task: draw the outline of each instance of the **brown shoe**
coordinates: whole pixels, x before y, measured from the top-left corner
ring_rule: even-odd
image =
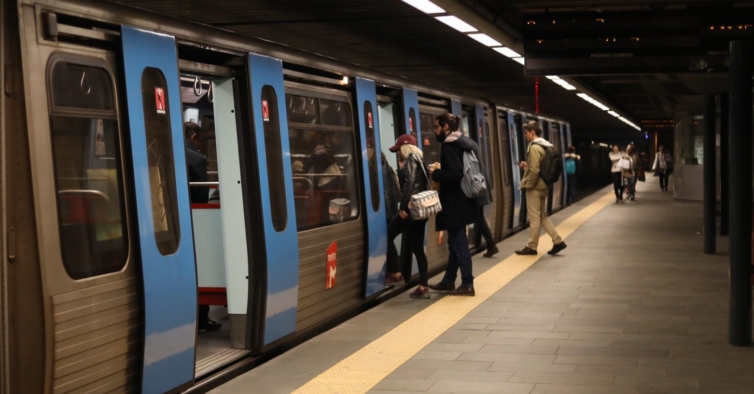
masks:
[[[432,284],[428,285],[428,288],[435,291],[452,291],[456,289],[455,284],[444,282],[443,282],[442,281],[438,283],[433,285]]]
[[[488,249],[488,250],[483,256],[487,258],[491,258],[492,257],[496,254],[499,253],[499,248],[498,250],[497,246],[493,245],[492,247]]]
[[[533,249],[532,249],[527,246],[520,250],[515,251],[516,254],[519,255],[537,255],[537,251]]]
[[[385,284],[388,285],[402,282],[404,280],[401,273],[388,273],[386,276]]]
[[[418,286],[413,293],[410,294],[410,298],[425,299],[429,299],[430,297],[429,290],[428,288],[420,289]]]
[[[559,253],[561,251],[565,249],[566,249],[567,245],[566,246],[565,242],[561,242],[561,243],[554,245],[552,249],[549,251],[548,252],[549,255],[555,255]]]
[[[462,286],[464,285],[460,286],[456,289],[452,291],[447,292],[447,295],[452,296],[475,296],[475,291],[473,287],[474,286]]]

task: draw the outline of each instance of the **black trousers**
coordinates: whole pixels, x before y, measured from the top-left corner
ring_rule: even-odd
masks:
[[[388,225],[388,250],[387,273],[395,273],[405,271],[410,272],[411,258],[399,259],[408,262],[408,266],[401,270],[401,266],[393,240],[405,230],[407,236],[403,238],[403,242],[409,244],[411,252],[416,256],[420,279],[420,285],[424,286],[428,286],[428,263],[426,255],[424,251],[424,240],[427,220],[413,220],[409,218],[403,219],[397,214]],[[409,277],[404,277],[408,281]]]
[[[201,327],[207,324],[209,320],[209,316],[208,315],[210,310],[210,306],[208,305],[199,305],[198,308],[198,325]]]
[[[573,175],[568,175],[567,178],[566,200],[567,204],[571,204],[574,202],[576,189],[576,177]]]
[[[479,218],[476,223],[476,227],[480,232],[486,243],[487,250],[495,247],[495,244],[492,233],[484,216],[484,206],[479,206]]]
[[[664,172],[660,172],[658,178],[659,176],[660,182],[661,190],[667,191],[668,185],[668,180],[669,176],[665,173]]]
[[[617,199],[622,199],[623,192],[622,191],[623,188],[622,183],[622,174],[619,172],[612,172],[611,174],[612,176],[614,191]]]

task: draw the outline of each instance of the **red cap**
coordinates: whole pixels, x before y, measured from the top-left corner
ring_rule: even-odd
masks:
[[[404,145],[409,144],[417,145],[417,141],[415,137],[409,134],[404,134],[399,137],[394,144],[395,145],[388,149],[392,152],[397,152],[400,148],[400,147]]]

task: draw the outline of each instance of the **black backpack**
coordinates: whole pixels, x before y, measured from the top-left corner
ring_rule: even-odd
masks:
[[[563,166],[562,157],[559,151],[553,147],[546,147],[541,145],[545,150],[545,155],[540,165],[540,176],[549,187],[559,180],[563,172]]]

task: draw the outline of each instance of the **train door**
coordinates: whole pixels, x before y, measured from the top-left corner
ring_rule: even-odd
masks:
[[[189,212],[175,199],[161,200],[172,221],[160,221],[168,233],[188,236],[189,242],[180,243],[180,237],[161,237],[163,248],[185,258],[161,258],[157,261],[145,259],[140,252],[150,248],[161,256],[155,238],[137,240],[134,198],[129,180],[128,130],[121,104],[121,62],[111,43],[118,38],[110,33],[97,33],[81,24],[65,37],[48,34],[57,31],[57,22],[43,30],[32,5],[22,7],[24,80],[33,82],[15,91],[25,96],[29,148],[33,158],[30,179],[34,192],[35,225],[38,239],[38,271],[42,289],[36,289],[32,283],[22,290],[28,299],[38,300],[44,307],[39,316],[34,315],[44,339],[37,347],[21,349],[27,380],[15,383],[27,388],[16,392],[136,391],[140,389],[143,345],[158,339],[154,353],[143,359],[150,371],[144,377],[151,385],[154,372],[170,363],[172,376],[160,378],[167,384],[149,387],[152,392],[168,390],[192,380],[195,306],[187,306],[195,296],[190,227],[178,227]],[[168,266],[173,271],[166,274],[185,277],[173,290],[188,301],[176,300],[166,314],[181,317],[176,325],[142,326],[142,315],[146,312],[142,301],[139,262]],[[164,154],[162,177],[165,197],[176,188],[176,167],[171,165],[173,145],[154,147]],[[27,252],[27,241],[19,241],[19,252]],[[23,344],[38,333],[24,332]],[[90,33],[83,41],[77,32]],[[152,222],[141,222],[145,227],[152,228]],[[143,341],[145,327],[149,336]]]
[[[563,207],[564,183],[564,176],[562,173],[557,182],[551,187],[551,196],[549,204],[550,209],[550,213]],[[550,133],[549,132],[550,141],[562,156],[565,152],[562,135],[559,123],[552,121],[548,122]]]
[[[500,232],[503,237],[507,236],[511,231],[513,227],[513,220],[517,219],[518,211],[520,208],[520,196],[517,188],[520,181],[515,177],[520,174],[515,170],[517,167],[517,159],[513,154],[514,147],[511,136],[512,134],[509,125],[513,125],[513,122],[509,120],[508,114],[500,109],[495,110],[496,120],[498,144],[499,160],[501,171],[502,186],[501,201],[497,204],[501,209],[501,221],[498,227]]]
[[[419,111],[419,99],[417,90],[407,88],[403,88],[401,93],[402,115],[402,131],[406,134],[410,134],[417,138],[417,144],[419,148],[423,150],[423,146],[419,134],[422,126],[420,122]],[[404,231],[400,254],[405,277],[412,277],[418,274],[418,267],[416,259],[411,252],[409,244],[405,239],[407,235]],[[427,238],[426,235],[427,231],[425,228],[425,253],[426,251]],[[411,263],[408,265],[408,256],[411,256]],[[432,223],[428,222],[427,229]]]
[[[197,269],[197,290],[199,307],[196,364],[196,377],[201,377],[223,365],[234,361],[249,353],[250,343],[246,328],[251,323],[248,308],[250,282],[246,279],[254,263],[247,237],[248,209],[242,183],[245,157],[241,157],[239,130],[243,128],[244,109],[240,102],[239,94],[241,86],[235,76],[243,76],[243,69],[232,69],[222,65],[234,61],[243,64],[243,55],[232,56],[185,46],[179,46],[182,110],[186,143],[187,164]],[[207,162],[200,161],[203,155]]]
[[[572,144],[570,129],[569,125],[565,124],[561,124],[561,133],[563,137],[564,143],[564,154]],[[564,184],[563,188],[564,190],[562,203],[564,207],[568,205],[566,189],[567,191],[569,186],[568,183],[568,176],[564,175]],[[565,158],[564,160],[564,173],[565,171]]]
[[[470,114],[464,117],[464,127],[468,132],[468,136],[477,143],[479,150],[479,155],[478,159],[482,166],[487,183],[488,190],[487,195],[492,196],[494,192],[494,172],[491,164],[489,146],[489,130],[486,121],[486,116],[485,109],[479,104],[469,108]],[[479,248],[485,247],[482,242],[482,235],[477,226],[471,225],[469,244]],[[491,228],[495,228],[493,204],[484,205],[482,211],[485,220],[492,220],[492,224]]]
[[[194,380],[195,345],[197,308],[196,271],[187,176],[185,168],[185,146],[180,104],[180,91],[176,45],[174,37],[123,26],[121,31],[127,104],[129,109],[129,119],[131,143],[131,163],[133,168],[141,261],[144,304],[144,333],[142,383],[142,392],[162,392],[189,384]]]
[[[519,162],[527,160],[527,143],[523,131],[523,126],[526,121],[524,114],[514,113],[509,115],[511,131],[511,145],[516,149],[514,153],[515,159],[514,166],[512,170],[517,176],[519,187],[524,171],[520,169]],[[526,194],[522,191],[518,190],[518,185],[514,191],[518,196],[521,202],[516,204],[518,206],[516,218],[514,220],[513,227],[518,228],[527,224]]]

